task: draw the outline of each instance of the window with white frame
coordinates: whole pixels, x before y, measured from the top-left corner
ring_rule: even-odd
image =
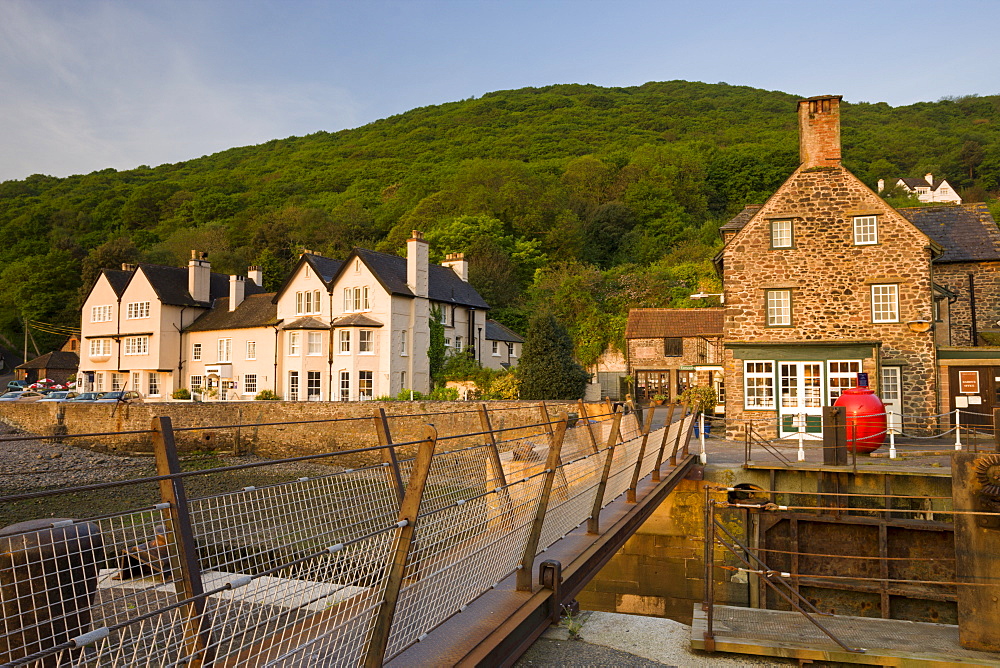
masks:
[[[189,381],[189,385],[192,392],[199,392],[203,385],[203,375],[191,375]]]
[[[141,386],[141,372],[132,372],[131,377],[131,389],[138,391]]]
[[[218,354],[217,361],[221,363],[227,363],[231,362],[232,350],[232,338],[220,338],[218,341],[217,352]]]
[[[505,345],[507,345],[508,357],[515,357],[514,348],[514,343],[510,342],[509,342]]]
[[[257,388],[257,374],[245,374],[243,380],[243,386],[244,390],[243,393],[249,395],[256,395],[258,391]]]
[[[771,221],[771,247],[775,249],[782,248],[791,248],[793,245],[793,229],[791,220],[780,220],[778,221]]]
[[[289,374],[288,400],[293,401],[298,401],[299,397],[299,371],[290,371]]]
[[[877,216],[855,216],[853,220],[854,245],[872,245],[878,243],[878,231]]]
[[[148,373],[147,382],[147,394],[150,396],[159,396],[160,392],[159,373],[155,372]]]
[[[856,387],[857,375],[861,370],[861,360],[832,360],[828,362],[828,385],[829,403],[832,405],[835,400],[841,395],[844,389]]]
[[[358,350],[359,354],[374,354],[374,330],[363,330],[359,330],[359,337]]]
[[[112,305],[100,305],[92,307],[92,322],[108,322],[112,320]]]
[[[460,336],[455,336],[455,346],[456,352],[461,353],[463,350],[463,338]]]
[[[321,394],[321,373],[318,371],[307,371],[307,401],[319,401],[322,399]]]
[[[349,354],[351,351],[351,331],[348,329],[343,329],[339,331],[339,354]]]
[[[369,291],[368,285],[359,287],[349,287],[344,289],[344,312],[357,312],[370,310]]]
[[[288,333],[288,356],[296,356],[300,355],[301,349],[300,336],[300,332],[294,331]]]
[[[256,360],[256,341],[246,341],[246,360]]]
[[[111,375],[111,391],[121,391],[124,380],[124,374],[120,373],[114,373],[114,371]]]
[[[493,341],[491,342],[492,348],[492,356],[500,356],[499,347],[499,342],[497,341]]]
[[[898,286],[894,284],[886,284],[880,285],[876,284],[871,286],[871,297],[872,319],[872,323],[894,323],[899,322],[898,293]]]
[[[148,350],[149,336],[134,336],[132,337],[125,337],[123,344],[123,355],[144,355],[148,354]]]
[[[202,343],[194,343],[192,347],[192,361],[202,361]]]
[[[111,355],[111,348],[112,340],[108,338],[103,338],[99,339],[90,339],[90,357],[106,357]]]
[[[340,401],[350,401],[350,371],[340,371]]]
[[[763,409],[771,409],[775,408],[774,383],[774,361],[744,361],[744,402],[746,410]]]
[[[98,372],[95,375],[95,392],[103,392],[105,384],[104,373]]]
[[[400,356],[408,356],[408,347],[407,343],[408,337],[408,330],[400,330]]]
[[[791,308],[791,290],[766,290],[766,314],[768,326],[790,326],[792,323]]]
[[[138,302],[128,303],[127,306],[126,314],[127,319],[137,319],[148,318],[150,313],[150,301],[145,301],[143,302]]]
[[[451,348],[452,346],[452,341],[451,337],[445,337],[445,347],[447,348]]]
[[[359,371],[359,381],[358,385],[359,393],[359,400],[369,400],[373,398],[373,371]]]
[[[307,333],[307,355],[320,355],[323,353],[322,346],[322,333],[320,332],[312,331]]]
[[[321,310],[321,292],[318,290],[296,291],[296,315],[320,314]]]

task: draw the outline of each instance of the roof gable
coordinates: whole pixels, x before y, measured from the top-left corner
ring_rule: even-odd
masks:
[[[334,280],[346,264],[347,262],[310,253],[302,253],[297,263],[286,279],[274,294],[273,299],[275,304],[285,292],[301,271],[304,265],[308,265],[320,280],[328,291],[331,291]]]
[[[516,343],[523,343],[524,339],[502,324],[492,319],[486,319],[485,339],[490,340],[502,341]]]

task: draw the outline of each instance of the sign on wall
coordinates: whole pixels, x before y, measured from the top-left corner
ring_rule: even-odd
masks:
[[[963,394],[979,394],[979,371],[958,371],[959,381],[959,392]]]

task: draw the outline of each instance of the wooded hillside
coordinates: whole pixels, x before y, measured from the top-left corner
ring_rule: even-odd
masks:
[[[708,260],[717,249],[717,226],[748,203],[761,203],[798,164],[796,96],[736,86],[673,81],[626,88],[568,85],[495,92],[479,98],[418,109],[352,130],[276,140],[179,163],[119,172],[111,169],[63,179],[39,175],[0,184],[0,268],[0,333],[17,340],[23,318],[78,327],[80,300],[101,268],[138,260],[183,266],[192,248],[208,252],[215,271],[242,273],[250,263],[264,266],[267,288],[274,288],[302,247],[342,257],[355,245],[397,253],[412,228],[426,231],[435,257],[462,250],[471,256],[471,280],[494,307],[493,316],[523,333],[527,314],[548,308],[570,329],[582,361],[589,362],[608,343],[620,338],[628,307],[694,305],[685,296],[697,290],[719,290]],[[884,104],[844,104],[842,111],[845,165],[873,187],[877,179],[934,173],[960,188],[968,201],[986,200],[1000,185],[1000,96],[951,99],[894,108]]]

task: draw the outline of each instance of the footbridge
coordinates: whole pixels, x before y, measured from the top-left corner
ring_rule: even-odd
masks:
[[[156,418],[148,432],[156,453],[157,474],[130,480],[8,495],[0,499],[0,507],[17,508],[45,499],[66,498],[68,516],[74,499],[85,493],[111,493],[133,487],[149,490],[150,504],[79,519],[21,521],[0,531],[0,600],[3,616],[0,661],[5,665],[188,665],[193,666],[504,665],[513,663],[651,514],[696,463],[687,446],[694,417],[672,407],[640,418],[619,408],[574,420],[564,412],[550,419],[543,404],[538,421],[508,421],[496,427],[485,405],[476,409],[480,429],[449,434],[438,433],[431,414],[354,418],[356,429],[374,429],[378,445],[270,461],[197,468],[176,452],[177,435],[209,427],[175,427],[169,418]],[[200,495],[199,479],[272,470],[277,482]],[[336,464],[304,476],[298,474],[315,460]],[[316,421],[320,435],[335,421]],[[394,429],[405,417],[411,428]]]

